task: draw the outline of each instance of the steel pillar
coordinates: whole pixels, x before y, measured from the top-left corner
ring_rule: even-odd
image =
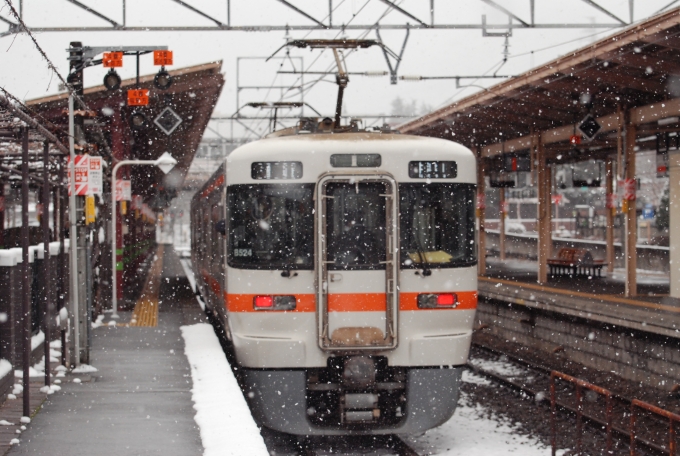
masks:
[[[42,199],[43,205],[42,223],[43,235],[43,248],[44,282],[45,292],[44,290],[45,301],[43,309],[43,330],[45,337],[44,347],[45,365],[45,385],[50,386],[50,343],[51,339],[50,322],[50,307],[52,304],[52,298],[51,267],[52,259],[50,253],[49,209],[50,201],[49,166],[49,143],[45,141],[43,149],[43,195]]]
[[[32,411],[30,405],[30,372],[31,350],[31,305],[29,267],[29,178],[29,132],[27,127],[22,127],[22,181],[21,185],[22,205],[22,225],[21,232],[22,254],[22,264],[21,268],[22,278],[22,327],[23,349],[22,357],[23,383],[23,416],[30,417]]]

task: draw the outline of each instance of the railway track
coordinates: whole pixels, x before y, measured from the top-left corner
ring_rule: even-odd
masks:
[[[538,404],[543,402],[550,404],[550,385],[551,369],[525,360],[517,356],[489,347],[474,344],[472,348],[468,368],[471,372],[501,384],[522,394],[535,399]],[[632,399],[612,393],[609,413],[607,413],[606,397],[587,389],[581,402],[582,420],[587,423],[591,434],[600,434],[610,426],[612,437],[616,439],[616,445],[621,453],[629,454],[631,441],[630,420]],[[669,440],[669,423],[650,415],[645,415],[645,421],[643,426],[638,425],[635,434],[634,444],[638,454],[671,455]],[[577,416],[578,404],[574,384],[558,381],[555,386],[556,409],[560,411],[561,419]],[[582,438],[577,418],[576,431],[572,430],[574,437],[572,441],[578,449]],[[566,436],[562,435],[560,440],[564,441]]]
[[[397,436],[393,435],[380,436],[340,437],[297,438],[294,436],[263,430],[263,436],[266,444],[271,454],[279,456],[283,455],[298,456],[356,456],[360,455],[369,456],[419,456],[416,452]]]

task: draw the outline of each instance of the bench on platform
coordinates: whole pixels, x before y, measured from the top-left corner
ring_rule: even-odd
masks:
[[[594,260],[590,251],[586,249],[562,247],[558,252],[556,257],[547,260],[550,276],[561,276],[565,275],[572,276],[580,276],[601,277],[601,269],[605,264],[605,260]]]

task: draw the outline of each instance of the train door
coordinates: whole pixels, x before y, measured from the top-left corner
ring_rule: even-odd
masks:
[[[321,349],[332,350],[370,350],[395,348],[397,344],[398,290],[398,188],[394,179],[387,175],[366,174],[346,175],[333,174],[322,177],[317,184],[316,197],[316,217],[315,264],[319,342]]]

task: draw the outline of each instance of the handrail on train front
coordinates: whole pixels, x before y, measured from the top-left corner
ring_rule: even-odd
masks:
[[[323,174],[318,180],[314,196],[315,202],[315,281],[317,308],[318,334],[318,341],[321,349],[329,351],[357,351],[395,349],[398,344],[398,310],[399,306],[398,285],[399,270],[398,257],[399,248],[398,227],[398,186],[396,180],[389,173],[357,170],[350,173],[344,172],[334,172]],[[386,199],[386,234],[387,238],[386,247],[385,275],[386,309],[385,339],[382,344],[360,345],[341,345],[333,343],[329,329],[328,292],[329,281],[328,274],[327,247],[326,185],[330,182],[385,182],[392,190],[383,195]]]

